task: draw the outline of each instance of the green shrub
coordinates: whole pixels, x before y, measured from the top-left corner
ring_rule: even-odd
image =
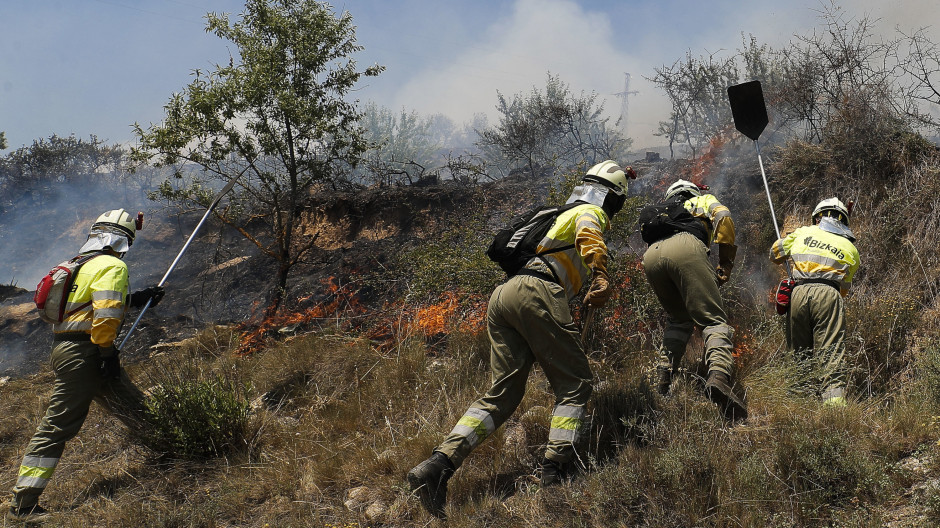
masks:
[[[861,440],[867,434],[857,417],[837,410],[810,417],[793,415],[791,423],[781,425],[775,450],[775,474],[787,485],[793,496],[799,497],[799,514],[815,518],[836,505],[843,505],[860,501],[867,503],[880,497],[889,489],[891,484],[887,464]]]
[[[870,294],[851,299],[846,308],[847,329],[846,334],[846,361],[850,369],[850,386],[855,387],[857,393],[882,394],[889,386],[890,380],[905,367],[904,352],[907,348],[909,335],[917,326],[920,315],[919,303],[906,293],[885,291],[882,295]]]
[[[642,472],[645,468],[640,464],[634,462],[605,468],[592,475],[583,485],[583,492],[575,495],[577,511],[585,512],[592,523],[586,526],[644,526],[645,510],[650,508],[644,487]],[[628,459],[636,458],[638,453],[629,453]]]
[[[940,524],[940,485],[934,483],[927,486],[925,490],[923,499],[925,510],[925,521],[927,521],[926,525],[936,526]]]
[[[786,504],[786,491],[773,473],[768,469],[765,457],[766,453],[762,451],[755,451],[745,454],[736,467],[732,486],[735,508],[740,511],[740,515],[745,526],[775,526],[781,524],[772,521],[780,519],[780,506]]]
[[[730,496],[733,490],[732,479],[741,454],[740,446],[736,443],[733,429],[728,428],[715,406],[704,398],[695,383],[680,379],[673,384],[669,397],[663,400],[661,413],[656,423],[650,426],[650,464],[644,476],[644,487],[651,505],[649,526],[702,526],[703,520],[716,514],[723,514],[723,497]],[[621,459],[621,464],[630,463]]]
[[[913,357],[912,364],[914,371],[915,382],[932,407],[934,412],[940,412],[940,337],[933,335],[919,336],[913,340],[914,342],[909,352]]]
[[[589,455],[600,463],[616,457],[618,452],[628,445],[644,446],[649,440],[648,436],[657,419],[657,406],[650,386],[638,359],[630,366],[625,365],[621,374],[614,374],[604,381],[597,384],[589,404],[591,416],[590,429],[587,440]],[[597,376],[606,374],[598,371]]]
[[[156,449],[169,455],[187,458],[204,458],[224,455],[239,447],[246,445],[249,434],[249,405],[245,388],[219,376],[207,380],[187,381],[165,384],[155,389],[148,401],[147,409],[152,425],[149,439]]]
[[[446,217],[447,222],[436,231],[420,241],[413,247],[404,249],[398,258],[400,264],[393,269],[405,271],[408,281],[408,299],[422,301],[436,297],[446,290],[469,294],[488,295],[505,276],[504,272],[485,255],[496,228],[487,225],[487,218],[482,209],[468,210]]]

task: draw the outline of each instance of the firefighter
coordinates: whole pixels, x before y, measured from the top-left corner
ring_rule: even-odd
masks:
[[[540,482],[544,486],[556,484],[567,476],[567,469],[575,457],[575,444],[585,413],[585,406],[592,391],[592,373],[568,304],[586,284],[590,284],[583,303],[591,307],[602,307],[611,295],[607,271],[608,251],[602,234],[608,229],[611,217],[623,207],[627,191],[627,174],[635,178],[635,173],[608,160],[591,167],[568,199],[568,203],[586,202],[560,214],[538,246],[537,252],[556,250],[530,259],[523,269],[494,290],[487,306],[487,324],[491,347],[491,388],[467,410],[444,441],[434,449],[432,455],[406,474],[408,482],[430,514],[443,518],[448,481],[472,450],[488,437],[509,418],[522,400],[530,369],[537,360],[547,377],[555,396],[547,448],[542,461]]]
[[[135,219],[125,209],[107,211],[96,220],[79,254],[97,254],[80,267],[67,300],[67,314],[62,323],[52,325],[54,334],[51,361],[55,379],[49,406],[26,450],[14,488],[9,514],[14,519],[33,520],[46,516],[47,512],[37,501],[54,473],[67,441],[78,433],[88,413],[92,399],[100,403],[133,430],[144,425],[144,396],[122,369],[114,341],[125,316],[127,306],[143,307],[149,299],[154,306],[163,298],[163,287],[153,286],[129,295],[128,270],[122,258],[134,241],[137,230],[142,227],[142,214]]]
[[[799,363],[811,373],[809,379],[824,402],[833,405],[845,406],[845,370],[844,357],[845,311],[843,299],[847,294],[860,263],[860,256],[854,244],[855,238],[849,227],[850,210],[837,198],[830,198],[819,202],[812,214],[813,225],[801,227],[773,244],[770,251],[770,260],[779,264],[790,258],[792,277],[796,283],[792,291],[786,323],[787,348],[795,354]]]
[[[651,242],[643,257],[644,272],[660,303],[668,314],[668,322],[664,332],[656,374],[657,391],[666,396],[695,326],[701,327],[705,346],[705,361],[709,371],[705,385],[706,396],[718,406],[728,419],[737,420],[747,418],[746,404],[732,391],[733,355],[733,330],[728,322],[718,288],[729,280],[736,253],[734,224],[728,208],[721,204],[714,195],[702,193],[703,189],[689,181],[679,179],[666,190],[664,203],[680,202],[691,215],[682,228],[671,231],[662,238]],[[718,267],[713,269],[709,259],[711,243],[718,244]]]

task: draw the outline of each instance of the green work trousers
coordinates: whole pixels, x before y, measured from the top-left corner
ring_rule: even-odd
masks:
[[[796,286],[793,290],[787,320],[787,339],[788,349],[794,354],[799,366],[801,379],[812,386],[814,391],[825,400],[832,398],[844,397],[846,372],[844,360],[845,349],[844,338],[846,325],[844,303],[840,293],[836,288],[825,284],[811,283]]]
[[[716,272],[709,261],[706,246],[692,234],[682,232],[650,245],[643,258],[643,265],[646,276],[659,301],[669,316],[660,353],[659,367],[673,370],[678,367],[695,326],[701,327],[705,346],[705,360],[709,371],[719,371],[731,376],[733,368],[733,330],[728,324],[718,287]]]
[[[492,386],[480,399],[473,403],[442,444],[434,450],[448,456],[455,467],[459,467],[470,452],[509,418],[522,400],[528,376],[534,362],[538,361],[546,375],[555,395],[555,402],[545,457],[558,462],[568,462],[575,456],[574,447],[584,416],[585,406],[592,392],[592,373],[581,343],[580,334],[571,316],[565,291],[560,285],[537,277],[517,275],[498,287],[491,296],[487,310],[487,322],[491,348],[491,364]]]
[[[13,491],[13,505],[22,508],[28,508],[35,505],[52,476],[63,452],[66,442],[76,436],[86,418],[93,400],[103,405],[130,428],[139,428],[143,423],[144,395],[130,380],[122,369],[119,379],[106,380],[100,376],[99,365],[101,357],[97,346],[89,341],[57,341],[52,350],[51,361],[55,376],[54,387],[46,413],[27,447]]]

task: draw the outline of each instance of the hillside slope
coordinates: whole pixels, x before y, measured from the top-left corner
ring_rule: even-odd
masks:
[[[940,461],[936,441],[940,428],[940,357],[935,325],[936,298],[908,288],[883,297],[884,265],[870,256],[849,307],[853,402],[846,409],[829,409],[795,391],[797,371],[782,345],[781,320],[772,315],[767,301],[780,271],[766,261],[766,249],[774,236],[757,164],[746,145],[726,144],[695,163],[676,162],[644,166],[632,191],[640,196],[610,235],[617,298],[596,317],[588,349],[596,387],[590,406],[591,420],[579,449],[582,474],[562,486],[541,490],[533,476],[546,436],[552,398],[543,374],[535,368],[527,394],[513,418],[473,453],[451,482],[447,526],[933,526],[940,520]],[[318,235],[318,251],[294,270],[287,309],[274,321],[252,319],[258,305],[263,305],[271,264],[235,235],[217,227],[206,231],[127,351],[130,376],[162,402],[172,387],[187,395],[169,415],[200,416],[193,409],[217,399],[238,401],[240,429],[198,457],[209,428],[181,443],[157,445],[152,438],[136,439],[96,405],[78,438],[71,442],[43,500],[55,513],[50,524],[65,526],[444,526],[426,514],[405,486],[404,474],[427,455],[489,382],[488,344],[482,318],[488,293],[502,275],[481,257],[490,233],[512,213],[548,198],[549,187],[525,180],[509,180],[479,187],[378,188],[312,200],[305,214],[304,232]],[[694,337],[672,396],[663,399],[650,389],[649,376],[665,319],[638,266],[642,248],[632,226],[637,207],[678,175],[702,181],[733,211],[739,234],[739,263],[723,292],[736,332],[736,357],[751,416],[745,423],[731,428],[701,393],[701,340]],[[1,486],[11,487],[23,450],[46,404],[52,377],[44,361],[49,331],[23,315],[29,292],[2,299],[3,342],[29,341],[37,373],[2,379],[0,397],[7,412],[0,419]],[[195,219],[189,214],[175,223],[161,219],[148,246],[135,246],[127,258],[137,285],[157,280]],[[861,252],[877,257],[878,222],[871,218],[857,223]],[[805,220],[806,210],[784,201],[781,214],[791,226]],[[877,205],[860,200],[861,211],[875,211]]]

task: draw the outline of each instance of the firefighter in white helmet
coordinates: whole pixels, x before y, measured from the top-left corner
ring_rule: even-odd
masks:
[[[717,405],[730,420],[741,420],[747,417],[746,403],[732,390],[733,360],[733,329],[729,324],[718,288],[729,280],[736,253],[735,229],[729,210],[712,195],[702,191],[708,187],[701,187],[690,181],[679,179],[667,189],[662,203],[653,205],[641,212],[641,223],[661,216],[657,209],[668,210],[675,219],[652,237],[643,236],[649,246],[643,257],[644,273],[668,316],[656,372],[657,390],[664,395],[668,394],[672,380],[696,325],[702,329],[708,375],[705,385],[706,396]],[[710,247],[714,242],[718,247],[718,267],[713,269],[709,259]]]
[[[805,373],[804,378],[813,385],[812,390],[826,403],[832,405],[845,405],[846,374],[844,360],[845,309],[843,299],[847,294],[860,264],[859,252],[854,244],[855,236],[849,228],[850,209],[836,197],[820,201],[812,213],[813,225],[802,227],[775,242],[770,249],[770,260],[779,264],[789,259],[791,263],[791,272],[796,284],[792,291],[786,322],[786,334],[788,349],[794,354]]]
[[[541,484],[554,485],[564,478],[575,454],[574,445],[584,418],[585,406],[592,391],[592,373],[568,304],[584,286],[589,285],[584,301],[587,306],[603,307],[611,294],[607,271],[608,252],[603,236],[610,224],[610,218],[623,207],[627,191],[627,177],[635,178],[635,171],[608,160],[591,167],[568,199],[568,204],[579,204],[560,214],[538,246],[537,253],[544,253],[530,259],[521,271],[496,288],[490,299],[487,310],[487,322],[491,345],[492,386],[482,397],[472,404],[442,443],[433,450],[432,456],[411,470],[406,478],[429,513],[443,518],[448,481],[472,450],[492,434],[511,416],[523,398],[528,375],[535,362],[539,362],[555,394],[555,406],[552,414],[547,447],[541,466]]]
[[[101,214],[93,225],[85,243],[79,251],[80,255],[95,254],[77,272],[67,301],[66,316],[61,323],[53,325],[54,341],[50,360],[55,375],[54,388],[47,410],[26,449],[14,488],[9,517],[22,520],[34,520],[46,515],[46,510],[38,504],[38,499],[54,473],[66,443],[78,433],[87,415],[92,401],[98,401],[131,428],[140,428],[143,424],[144,397],[120,366],[119,353],[114,343],[128,306],[141,307],[149,300],[153,306],[160,301],[164,293],[162,287],[155,286],[130,294],[127,266],[121,259],[133,243],[137,232],[142,226],[143,215],[139,213],[136,219],[122,208]]]

